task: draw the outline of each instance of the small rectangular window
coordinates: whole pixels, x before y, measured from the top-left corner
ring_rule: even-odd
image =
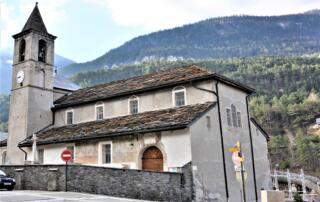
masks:
[[[227,120],[228,126],[232,126],[231,115],[231,109],[227,108],[226,110],[227,114]]]
[[[71,163],[73,163],[75,159],[75,150],[74,146],[67,146],[67,148],[66,149],[71,151],[72,156],[72,160],[68,161]]]
[[[103,157],[102,155],[103,159],[103,163],[106,164],[111,163],[111,144],[106,144],[104,145],[103,146]]]
[[[130,100],[129,104],[130,106],[130,114],[137,114],[138,112],[138,100]]]
[[[38,162],[39,164],[43,164],[44,162],[44,149],[39,149],[38,152]]]
[[[185,104],[185,92],[183,91],[179,91],[181,92],[175,92],[175,106],[184,106]]]
[[[68,125],[73,124],[73,111],[68,111],[66,114],[67,118],[66,116],[67,123]]]
[[[102,106],[96,106],[96,120],[102,120],[104,116],[104,107]]]
[[[237,119],[238,127],[242,128],[240,127],[242,127],[241,118],[241,112],[237,112]]]

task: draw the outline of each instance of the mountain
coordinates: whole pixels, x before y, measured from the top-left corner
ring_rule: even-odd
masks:
[[[128,64],[136,62],[155,60],[170,60],[172,61],[186,59],[205,59],[235,57],[260,56],[290,56],[320,52],[320,10],[313,10],[308,12],[299,14],[278,16],[266,16],[262,17],[252,16],[237,16],[213,18],[184,26],[152,33],[147,35],[137,37],[110,51],[94,60],[84,63],[72,64],[62,69],[62,72],[66,75],[72,75],[79,72],[109,67],[121,64]]]
[[[0,93],[9,93],[11,88],[12,68],[12,60],[13,56],[12,55],[12,51],[5,50],[1,50],[3,51],[0,51]],[[75,62],[71,60],[63,57],[59,55],[55,54],[55,65],[57,68],[59,73],[60,68],[68,65],[73,63]]]

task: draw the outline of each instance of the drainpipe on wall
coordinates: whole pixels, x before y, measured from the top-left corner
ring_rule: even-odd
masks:
[[[229,195],[227,179],[226,166],[225,156],[224,147],[223,133],[222,129],[221,114],[220,107],[220,103],[218,87],[219,81],[216,81],[215,86],[216,92],[211,90],[206,89],[195,86],[192,82],[190,82],[191,86],[199,90],[200,90],[204,91],[209,92],[215,95],[217,100],[218,111],[219,123],[220,133],[221,149],[222,149],[223,165],[224,175],[225,189],[227,201],[229,201]]]
[[[257,202],[258,200],[257,188],[256,179],[255,164],[253,148],[252,134],[251,129],[251,125],[249,115],[249,106],[248,102],[250,94],[246,96],[246,100],[247,114],[249,130],[250,143],[251,149],[251,156],[252,160],[253,174],[254,183],[255,193],[255,198]]]
[[[26,161],[27,159],[27,152],[24,150],[19,146],[17,147],[23,152],[25,156],[24,160]],[[18,146],[20,143],[19,141]]]

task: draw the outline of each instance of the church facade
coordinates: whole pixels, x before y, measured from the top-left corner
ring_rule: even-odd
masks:
[[[270,189],[270,168],[267,147],[268,136],[258,123],[249,117],[248,97],[255,91],[249,87],[195,65],[169,69],[158,72],[81,89],[72,88],[57,84],[53,69],[54,55],[54,41],[56,37],[48,33],[36,5],[21,33],[14,35],[15,42],[12,85],[10,105],[9,134],[8,139],[0,142],[1,164],[64,164],[60,157],[61,152],[66,149],[73,150],[73,164],[113,167],[118,168],[150,170],[160,172],[180,172],[182,167],[191,162],[192,166],[196,200],[240,201],[241,196],[237,172],[229,149],[240,141],[244,160],[246,193],[248,201],[257,201],[260,197],[259,189]]]

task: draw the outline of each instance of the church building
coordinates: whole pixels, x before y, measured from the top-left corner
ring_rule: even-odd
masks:
[[[208,70],[194,65],[172,68],[153,73],[80,89],[74,84],[60,78],[54,74],[54,42],[56,37],[48,32],[42,19],[37,4],[21,32],[13,36],[14,44],[13,70],[8,139],[0,142],[0,162],[10,165],[33,164],[64,164],[59,155],[67,148],[73,152],[73,164],[130,169],[149,170],[157,172],[179,172],[187,164],[192,164],[193,180],[195,191],[195,200],[200,201],[207,199],[221,201],[240,201],[241,195],[238,176],[239,171],[233,160],[230,150],[237,142],[241,143],[241,149],[244,160],[246,194],[248,201],[258,201],[260,197],[260,189],[269,189],[271,184],[270,169],[267,147],[268,135],[249,115],[248,100],[254,89]]]

